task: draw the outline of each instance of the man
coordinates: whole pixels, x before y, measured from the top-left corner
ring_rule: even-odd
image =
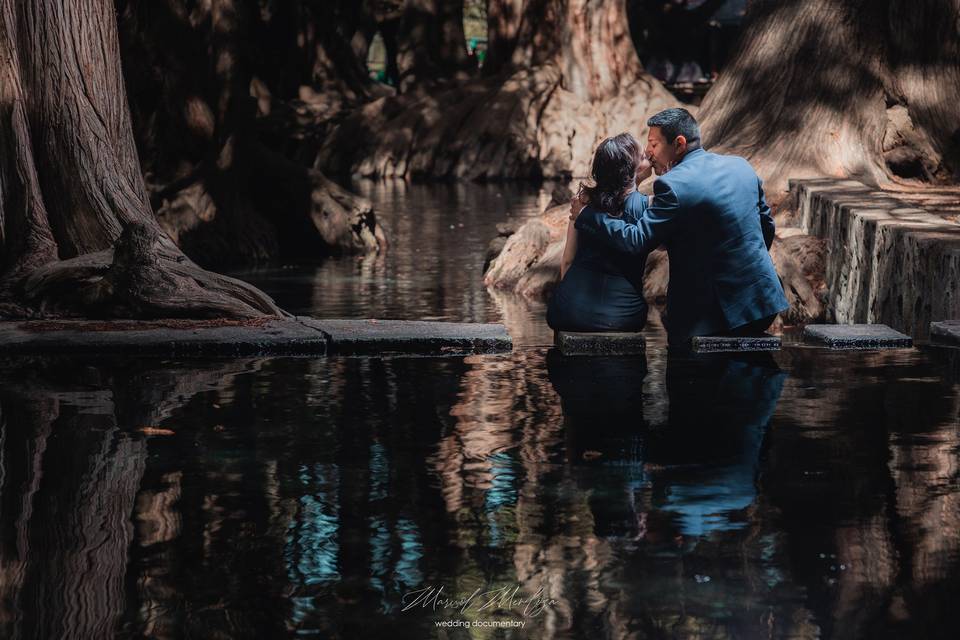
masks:
[[[701,148],[699,125],[687,110],[676,108],[663,111],[650,118],[647,152],[657,176],[652,204],[635,225],[587,207],[571,215],[577,230],[599,239],[613,250],[643,256],[662,244],[667,248],[670,267],[666,322],[670,346],[687,346],[691,337],[710,335],[756,335],[768,329],[778,313],[790,308],[768,252],[774,236],[774,223],[764,197],[761,181],[745,159],[709,153]]]

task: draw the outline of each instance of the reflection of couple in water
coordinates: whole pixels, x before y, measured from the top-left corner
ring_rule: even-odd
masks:
[[[561,399],[570,460],[601,466],[605,471],[592,474],[589,481],[600,501],[596,506],[598,531],[641,536],[652,527],[692,536],[739,528],[743,522],[743,511],[754,502],[763,440],[787,376],[769,353],[713,354],[671,353],[667,360],[665,381],[666,398],[658,394],[644,396],[642,382],[647,373],[645,356],[563,356],[554,348],[547,355],[548,377]],[[667,401],[666,417],[662,415],[663,400]],[[621,494],[626,500],[611,500]]]
[[[643,274],[647,254],[661,245],[667,249],[670,267],[665,324],[671,346],[685,346],[694,335],[751,335],[765,332],[778,314],[789,307],[768,251],[774,236],[774,225],[759,178],[745,159],[706,152],[700,145],[699,125],[685,109],[668,109],[648,119],[649,135],[645,150],[631,134],[621,134],[603,141],[596,150],[592,166],[592,185],[583,188],[571,202],[571,217],[562,261],[561,280],[551,299],[546,320],[553,329],[573,331],[638,331],[646,324],[647,306],[643,298]],[[650,198],[637,192],[635,186],[654,172],[658,175]]]

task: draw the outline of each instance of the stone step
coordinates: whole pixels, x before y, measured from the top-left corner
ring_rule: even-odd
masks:
[[[691,339],[692,348],[694,352],[699,353],[739,352],[776,351],[781,350],[781,338],[776,336],[764,335],[762,336],[736,337],[730,336],[698,336]]]
[[[632,332],[572,332],[560,331],[555,333],[555,344],[562,354],[567,356],[578,355],[639,355],[646,353],[646,342],[645,337],[642,333]]]
[[[823,239],[826,246],[825,258],[826,304],[829,316],[839,323],[882,323],[898,328],[918,340],[926,340],[932,320],[946,318],[960,318],[960,226],[957,222],[956,204],[960,199],[960,191],[956,187],[905,192],[881,191],[851,180],[818,178],[790,181],[792,204],[804,232]]]
[[[913,342],[911,337],[882,324],[853,324],[851,325],[809,325],[804,329],[803,336],[804,342],[824,345],[832,349],[874,349],[907,348],[912,347]]]
[[[109,321],[67,320],[0,322],[0,354],[18,354],[111,353],[170,356],[210,356],[362,354],[460,355],[511,351],[512,341],[502,324],[485,324],[355,319],[322,320],[305,317],[291,318],[263,318],[246,321],[212,320]]]
[[[930,333],[931,341],[935,343],[960,346],[960,320],[949,320],[945,321],[933,322],[930,325]]]

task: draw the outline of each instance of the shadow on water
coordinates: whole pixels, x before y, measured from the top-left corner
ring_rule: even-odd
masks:
[[[497,637],[947,637],[951,608],[958,594],[960,395],[941,362],[917,351],[841,353],[795,348],[764,358],[668,356],[657,342],[645,358],[564,358],[552,351],[526,348],[507,355],[458,358],[288,358],[209,361],[15,359],[0,363],[0,637],[50,637],[464,637],[479,630]],[[526,625],[510,628],[437,626],[494,622]]]

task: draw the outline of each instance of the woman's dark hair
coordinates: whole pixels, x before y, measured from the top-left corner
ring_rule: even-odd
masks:
[[[591,174],[593,186],[580,184],[581,191],[587,195],[590,204],[593,208],[614,216],[622,215],[626,198],[635,187],[637,172],[642,151],[639,143],[630,133],[623,133],[611,138],[606,139],[597,147],[593,160]]]

